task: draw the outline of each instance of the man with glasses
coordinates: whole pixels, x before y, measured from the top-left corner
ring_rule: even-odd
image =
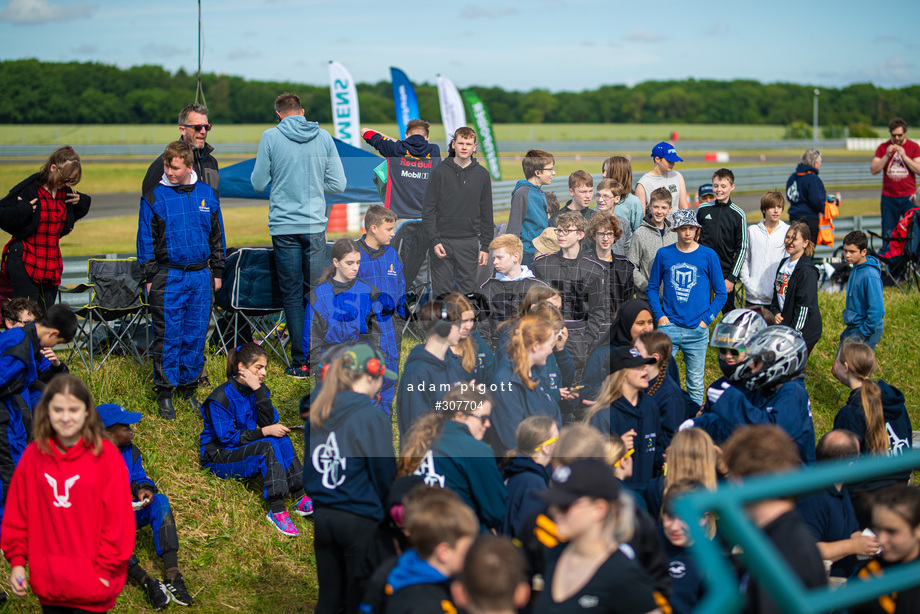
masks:
[[[896,117],[889,122],[890,139],[881,144],[877,149],[870,165],[870,172],[875,175],[884,170],[881,200],[882,234],[886,243],[901,217],[915,205],[909,201],[916,190],[916,174],[920,173],[920,145],[906,138],[907,124],[902,118]]]
[[[581,244],[588,226],[580,212],[565,212],[558,217],[555,231],[560,247],[560,251],[540,256],[534,260],[533,269],[537,278],[559,291],[562,296],[562,312],[568,331],[566,346],[573,358],[576,368],[576,380],[580,380],[590,350],[598,340],[603,325],[607,323],[608,304],[606,284],[606,266],[581,253]]]
[[[219,197],[219,164],[212,154],[214,148],[206,142],[207,135],[212,127],[208,120],[208,110],[205,105],[198,103],[191,103],[181,110],[178,117],[180,139],[191,146],[194,154],[193,168],[199,180],[210,186]],[[142,195],[146,197],[152,197],[152,192],[164,175],[164,166],[161,154],[150,166],[142,183]]]

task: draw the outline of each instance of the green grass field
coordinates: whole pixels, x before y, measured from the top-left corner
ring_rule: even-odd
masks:
[[[527,141],[544,141],[567,140],[592,141],[620,140],[624,141],[647,140],[670,140],[673,132],[677,132],[681,140],[724,140],[729,141],[780,140],[786,137],[786,127],[778,125],[662,124],[494,124],[495,137],[500,140]],[[0,145],[41,144],[68,144],[76,146],[82,144],[133,143],[165,143],[179,136],[175,125],[121,125],[99,124],[95,125],[0,125]],[[207,139],[213,143],[239,143],[258,142],[262,132],[274,124],[221,125],[217,122]],[[396,135],[398,127],[394,123],[365,126],[390,135]],[[438,141],[446,140],[443,124],[431,124],[431,139]],[[332,131],[332,124],[320,124],[325,129]],[[878,134],[886,134],[886,128],[876,128]]]
[[[92,374],[79,367],[79,360],[64,353],[74,372],[87,380],[98,402],[117,402],[131,411],[142,411],[146,417],[138,424],[135,442],[144,453],[147,472],[170,499],[177,521],[180,538],[180,567],[197,602],[194,612],[312,612],[317,593],[314,559],[312,553],[312,520],[294,517],[302,536],[295,539],[283,538],[264,518],[267,511],[256,480],[241,482],[220,480],[201,470],[198,462],[201,421],[186,405],[177,402],[178,420],[166,423],[156,416],[150,368],[116,357],[102,369]],[[882,367],[878,375],[905,392],[913,424],[920,424],[920,383],[914,371],[920,359],[920,340],[914,325],[920,316],[920,301],[917,294],[905,297],[895,291],[885,290],[886,330],[877,352]],[[844,295],[821,294],[819,301],[824,320],[824,335],[811,357],[805,377],[818,437],[831,428],[836,411],[844,404],[848,393],[829,373],[842,327],[839,315],[844,303]],[[309,382],[283,377],[280,362],[271,361],[267,381],[283,424],[291,426],[299,423],[298,402],[309,389]],[[155,554],[149,529],[141,530],[136,551],[145,570],[161,575],[162,566]],[[133,613],[149,611],[138,587],[128,583],[114,612]],[[212,354],[207,361],[207,374],[215,385],[224,380],[225,358]],[[15,599],[5,612],[38,612],[38,603],[31,596],[24,600]],[[710,382],[720,376],[714,351],[707,356],[706,381]],[[293,440],[299,455],[303,452],[303,440],[295,430]],[[414,343],[403,339],[403,360]],[[0,578],[9,577],[6,561],[0,564]],[[209,391],[201,390],[198,396],[202,400]]]

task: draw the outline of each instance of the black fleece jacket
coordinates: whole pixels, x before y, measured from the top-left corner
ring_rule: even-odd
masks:
[[[449,157],[434,168],[428,183],[423,203],[422,215],[423,225],[432,247],[446,239],[460,239],[478,237],[481,251],[488,251],[488,247],[494,237],[491,177],[486,169],[473,157],[468,167],[460,168],[453,157]]]

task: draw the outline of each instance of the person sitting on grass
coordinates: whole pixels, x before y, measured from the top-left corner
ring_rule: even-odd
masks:
[[[2,306],[2,318],[6,329],[22,327],[39,319],[43,313],[40,307],[34,300],[26,298],[13,298]],[[51,347],[41,347],[40,354],[44,357],[37,366],[39,386],[30,390],[32,404],[33,408],[40,400],[42,391],[38,388],[49,383],[52,378],[58,374],[69,373],[67,365],[61,361]]]
[[[133,443],[134,431],[131,425],[138,423],[144,415],[139,412],[128,412],[118,404],[102,404],[97,407],[107,437],[119,450],[128,469],[137,529],[151,525],[155,550],[164,563],[165,582],[160,581],[146,572],[141,566],[137,556],[133,555],[129,561],[127,575],[142,586],[149,604],[156,610],[164,608],[172,601],[181,606],[190,606],[195,602],[186,588],[184,579],[178,567],[178,553],[179,543],[175,520],[167,496],[159,492],[153,480],[148,477],[143,465],[141,450]]]
[[[290,429],[279,422],[279,415],[272,403],[268,387],[264,385],[268,357],[265,348],[250,342],[228,352],[227,365],[227,381],[216,388],[202,405],[201,412],[204,423],[200,438],[200,458],[202,466],[221,478],[245,478],[260,474],[263,478],[263,496],[269,503],[268,521],[285,536],[295,537],[300,534],[285,508],[284,498],[291,496],[296,500],[295,512],[303,517],[313,513],[312,501],[304,492],[302,484],[302,464],[295,454],[289,435]]]

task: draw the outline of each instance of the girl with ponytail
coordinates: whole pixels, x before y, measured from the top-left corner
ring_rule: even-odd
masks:
[[[532,416],[519,423],[516,432],[517,447],[508,453],[503,471],[508,491],[508,504],[502,524],[502,533],[513,538],[517,536],[525,521],[542,507],[541,502],[532,496],[534,492],[548,487],[551,474],[549,466],[559,435],[559,428],[555,421],[547,416]]]
[[[361,253],[359,245],[351,239],[343,238],[336,241],[332,249],[332,263],[317,281],[317,285],[307,296],[303,337],[303,348],[309,348],[308,364],[312,370],[320,363],[323,353],[331,346],[342,343],[365,343],[378,350],[384,347],[393,348],[398,346],[393,325],[388,319],[392,316],[385,307],[388,300],[380,301],[380,291],[358,278],[361,261]],[[394,394],[394,387],[389,383],[381,389],[380,402],[389,415]]]
[[[304,486],[312,495],[315,508],[314,540],[319,596],[315,611],[322,614],[341,611],[356,612],[362,595],[357,589],[358,569],[366,541],[370,541],[384,513],[384,504],[396,473],[396,465],[390,418],[372,403],[385,379],[395,380],[396,374],[388,368],[384,353],[367,345],[357,344],[346,349],[340,357],[329,362],[320,391],[311,404],[309,418],[305,425],[305,457]]]
[[[773,299],[770,309],[775,314],[775,323],[791,327],[803,334],[809,354],[822,336],[822,319],[818,303],[818,289],[819,273],[812,258],[815,246],[811,239],[811,232],[808,225],[802,222],[795,222],[790,225],[785,238],[787,257],[781,261],[776,276]]]
[[[879,366],[874,352],[866,343],[850,342],[842,346],[833,366],[833,371],[836,378],[851,390],[847,403],[835,416],[834,429],[846,429],[855,433],[860,441],[861,453],[884,454],[899,454],[911,447],[912,432],[902,392],[880,379],[877,383],[873,378]]]
[[[496,456],[501,457],[509,450],[515,447],[515,433],[519,424],[528,417],[535,415],[550,416],[561,428],[561,414],[559,406],[549,394],[547,378],[541,371],[554,349],[557,339],[552,324],[540,317],[528,315],[521,318],[511,337],[507,358],[502,364],[495,376],[494,382],[499,382],[494,391],[496,410],[493,419],[493,446]]]
[[[661,445],[666,448],[684,421],[694,417],[698,408],[694,405],[674,378],[667,374],[671,360],[672,343],[667,334],[656,331],[641,333],[634,343],[634,347],[643,358],[654,358],[655,362],[648,365],[649,388],[645,392],[658,408],[662,426]]]
[[[295,537],[300,534],[286,510],[284,500],[290,495],[295,501],[295,513],[305,517],[313,513],[312,501],[304,492],[302,481],[302,466],[295,453],[289,435],[290,429],[281,424],[278,412],[273,405],[270,390],[263,384],[267,371],[268,357],[265,349],[255,343],[249,342],[229,351],[226,370],[227,381],[214,389],[202,405],[203,428],[200,437],[200,461],[202,466],[221,478],[244,478],[261,475],[263,479],[263,496],[269,504],[267,520],[285,536]]]
[[[460,361],[464,369],[468,374],[467,380],[473,379],[478,383],[490,384],[497,366],[494,353],[476,330],[476,314],[473,304],[463,295],[459,293],[452,293],[444,297],[444,301],[455,305],[460,312],[459,343],[450,347],[451,351]]]
[[[506,507],[507,491],[491,449],[483,440],[493,415],[492,395],[482,389],[462,385],[453,387],[443,398],[441,410],[425,414],[416,421],[401,445],[397,476],[416,475],[423,477],[426,484],[452,490],[475,511],[480,523],[485,530],[501,528]]]
[[[845,429],[855,433],[860,442],[861,454],[879,454],[898,455],[912,448],[912,428],[905,404],[905,398],[901,391],[882,380],[873,380],[878,367],[874,351],[865,343],[849,341],[842,345],[832,368],[834,376],[851,391],[845,406],[839,410],[834,420],[834,429]],[[865,482],[847,485],[860,526],[866,526],[871,519],[871,495],[881,488],[898,482],[907,483],[912,472],[908,471]]]

